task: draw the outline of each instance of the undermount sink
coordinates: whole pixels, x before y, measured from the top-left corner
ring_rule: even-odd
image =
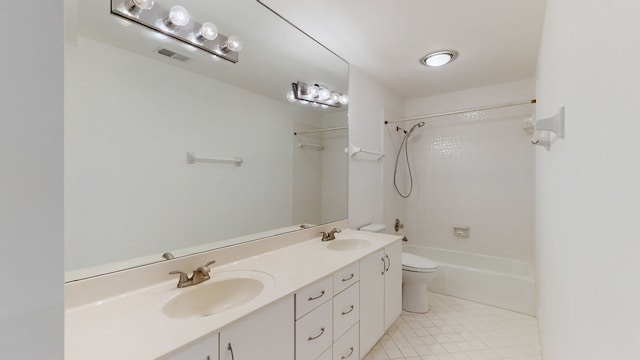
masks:
[[[211,280],[179,290],[179,293],[166,303],[163,309],[165,315],[171,318],[195,318],[211,316],[246,304],[260,295],[265,288],[273,284],[274,280],[270,275],[257,271],[231,271],[212,274]]]
[[[350,238],[352,239],[337,239],[330,242],[327,246],[328,249],[340,251],[343,250],[350,250],[369,247],[373,243],[369,240],[365,239]]]

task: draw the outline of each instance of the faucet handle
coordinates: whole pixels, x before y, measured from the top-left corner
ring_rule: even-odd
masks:
[[[189,283],[191,279],[189,279],[189,277],[185,272],[179,271],[173,271],[169,272],[170,275],[179,274],[180,276],[177,287],[183,287],[188,286]]]
[[[197,268],[196,271],[200,272],[203,274],[207,274],[211,271],[210,270],[209,266],[215,263],[216,262],[215,260],[213,261],[207,262],[207,263]]]

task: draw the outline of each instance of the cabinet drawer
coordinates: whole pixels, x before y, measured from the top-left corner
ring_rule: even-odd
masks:
[[[338,294],[353,284],[359,281],[359,263],[355,263],[344,268],[334,273],[334,294]]]
[[[299,319],[306,314],[320,305],[329,300],[333,297],[333,277],[331,276],[325,278],[307,286],[296,293],[296,319]]]
[[[333,360],[356,360],[360,359],[359,346],[359,323],[357,323],[352,327],[339,339],[333,344]]]
[[[333,337],[332,334],[332,302],[328,301],[313,311],[309,313],[304,317],[296,321],[296,337],[295,341],[296,345],[296,360],[314,360],[324,352],[328,348],[331,346]]]
[[[359,283],[356,283],[338,295],[333,300],[333,314],[334,336],[334,341],[340,337],[357,322],[358,322],[360,309],[359,302]]]

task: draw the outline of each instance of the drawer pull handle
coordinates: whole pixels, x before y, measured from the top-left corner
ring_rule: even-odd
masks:
[[[232,343],[228,343],[228,350],[230,351],[231,355],[231,360],[234,360],[234,355],[233,350],[231,344]]]
[[[350,313],[354,310],[354,305],[351,305],[349,310],[345,312],[343,310],[342,315],[346,315]]]
[[[325,292],[323,289],[320,294],[321,295],[319,295],[315,297],[310,297],[309,296],[308,301],[310,301],[316,300],[322,297],[325,293]]]
[[[351,347],[350,350],[349,354],[345,356],[342,356],[341,359],[342,360],[349,358],[353,353],[354,351],[354,347]]]
[[[385,255],[386,259],[388,262],[388,264],[385,270],[385,272],[389,272],[388,271],[390,267],[391,263],[390,259],[388,255]]]
[[[311,341],[316,339],[323,335],[324,331],[325,333],[325,328],[323,327],[320,332],[317,336],[313,336],[308,338],[308,341]]]
[[[386,270],[386,262],[384,257],[382,257],[381,260],[383,264],[381,275],[384,275]]]
[[[348,281],[354,278],[354,274],[352,274],[354,273],[350,274],[350,276],[346,278],[344,278],[340,281],[344,282]]]

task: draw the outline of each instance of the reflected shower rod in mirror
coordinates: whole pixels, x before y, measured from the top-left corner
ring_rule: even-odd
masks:
[[[211,22],[200,23],[192,19],[189,13],[184,7],[177,5],[167,9],[151,0],[111,0],[111,13],[139,24],[214,55],[236,64],[239,60],[238,53],[243,47],[243,40],[236,35],[227,36],[219,33],[217,27]]]

